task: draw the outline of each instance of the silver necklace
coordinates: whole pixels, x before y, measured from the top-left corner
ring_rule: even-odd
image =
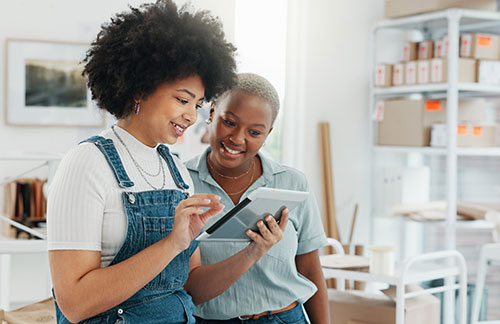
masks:
[[[118,134],[115,129],[115,125],[114,124],[111,128],[113,132],[121,144],[123,145],[141,176],[149,186],[155,190],[160,190],[164,189],[166,183],[166,179],[165,172],[163,164],[161,160],[161,157],[158,151],[157,152],[158,157],[159,161],[159,168],[157,173],[156,174],[152,174],[148,172],[138,164],[138,163],[133,156],[129,149],[125,143]],[[161,172],[163,176],[163,180],[162,185],[161,187],[156,187],[150,183],[146,177],[146,175],[150,176],[151,177],[157,177],[160,173]]]

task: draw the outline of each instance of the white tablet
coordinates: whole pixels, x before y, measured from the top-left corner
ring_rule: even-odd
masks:
[[[259,232],[256,223],[264,218],[269,214],[273,215],[278,222],[282,211],[286,206],[290,211],[306,199],[309,193],[307,192],[261,187],[252,192],[242,201],[203,232],[195,239],[198,241],[250,241],[250,238],[244,232],[249,228],[256,232]]]

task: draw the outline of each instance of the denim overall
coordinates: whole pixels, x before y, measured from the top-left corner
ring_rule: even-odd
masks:
[[[127,217],[127,234],[123,244],[110,265],[120,263],[165,237],[171,232],[174,222],[175,209],[179,202],[189,196],[185,191],[189,187],[183,180],[167,147],[159,144],[157,150],[167,164],[171,175],[180,190],[160,190],[140,192],[130,192],[126,190],[135,184],[129,179],[120,159],[112,140],[98,136],[94,136],[84,141],[94,143],[104,155],[112,170],[120,187],[123,188],[122,199]],[[197,242],[193,241],[189,247],[177,256],[152,280],[129,299],[107,311],[88,319],[78,322],[83,324],[92,323],[112,324],[117,323],[149,324],[158,323],[196,323],[193,315],[195,308],[191,296],[186,293],[183,288],[189,274],[189,259],[197,247]],[[70,324],[61,312],[56,302],[57,323]]]

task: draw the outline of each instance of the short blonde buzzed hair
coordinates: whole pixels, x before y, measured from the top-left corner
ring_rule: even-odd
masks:
[[[272,122],[273,124],[279,112],[280,106],[280,100],[277,92],[273,85],[269,81],[263,77],[259,75],[251,73],[237,73],[236,85],[229,91],[240,90],[247,92],[259,97],[263,98],[268,101],[271,105],[272,109]]]

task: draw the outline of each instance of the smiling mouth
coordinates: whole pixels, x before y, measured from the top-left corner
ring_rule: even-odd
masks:
[[[231,149],[227,147],[224,143],[225,142],[221,142],[221,149],[222,153],[226,152],[232,155],[238,155],[243,153],[246,151],[240,151]]]
[[[173,125],[175,131],[178,136],[182,136],[187,127],[179,124],[177,124],[173,122],[170,123]]]

